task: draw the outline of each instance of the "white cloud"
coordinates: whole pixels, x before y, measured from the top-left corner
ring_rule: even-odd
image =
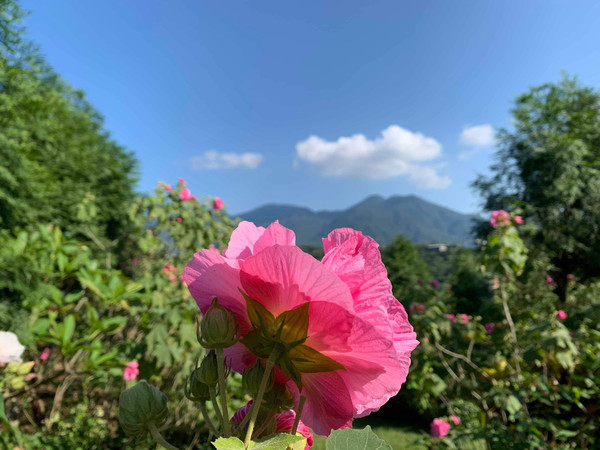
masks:
[[[220,153],[215,150],[209,150],[201,155],[192,157],[191,160],[192,170],[208,169],[210,170],[219,169],[239,168],[254,169],[259,165],[263,158],[261,154],[257,153]]]
[[[493,145],[495,142],[495,138],[493,126],[489,124],[484,124],[465,128],[464,128],[460,136],[460,144],[477,147],[484,147]]]
[[[371,141],[360,133],[349,137],[341,137],[335,142],[327,141],[314,135],[296,144],[296,154],[298,158],[311,164],[320,175],[328,177],[343,177],[369,179],[384,179],[401,176],[408,176],[410,180],[422,187],[431,188],[444,188],[450,185],[451,181],[448,176],[439,176],[435,168],[416,163],[430,160],[440,157],[442,153],[442,147],[436,140],[419,133],[414,133],[396,125],[392,125],[381,132],[381,136]]]

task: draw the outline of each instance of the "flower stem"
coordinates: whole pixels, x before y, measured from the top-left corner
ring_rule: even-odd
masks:
[[[231,427],[229,421],[228,406],[226,389],[225,372],[225,363],[223,349],[219,348],[220,349],[216,349],[217,361],[218,377],[218,381],[220,393],[221,406],[223,418],[223,430],[226,438],[227,437],[231,436]]]
[[[306,398],[305,396],[301,395],[299,401],[298,409],[296,412],[295,418],[292,429],[291,434],[294,435],[296,434],[299,424],[302,412]]]
[[[158,444],[167,449],[172,450],[179,450],[178,448],[172,445],[165,440],[158,430],[153,421],[148,424],[148,428],[153,438]]]
[[[257,395],[253,402],[251,409],[249,413],[250,419],[244,442],[244,448],[248,449],[253,432],[256,420],[269,379],[271,372],[280,353],[280,349],[276,347],[266,361],[265,370]]]
[[[218,402],[216,396],[216,392],[215,387],[211,386],[210,388],[209,386],[209,391],[214,410],[221,425],[221,429],[224,430],[223,420],[223,416],[219,407]],[[220,437],[220,432],[219,435]]]
[[[200,404],[200,408],[205,422],[211,431],[215,436],[219,436],[219,434],[208,413],[205,402],[201,402]]]

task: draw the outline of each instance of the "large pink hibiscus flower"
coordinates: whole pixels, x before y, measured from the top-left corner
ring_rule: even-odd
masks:
[[[411,352],[419,343],[402,305],[393,297],[390,284],[375,241],[352,229],[335,229],[324,241],[325,256],[322,263],[297,248],[293,231],[275,223],[265,229],[243,221],[233,233],[228,247],[221,256],[218,252],[205,250],[198,252],[186,267],[183,277],[202,312],[207,310],[216,295],[219,303],[233,311],[238,319],[243,340],[225,351],[233,369],[239,372],[268,356],[260,351],[269,346],[256,335],[275,336],[259,332],[256,311],[262,310],[263,317],[279,326],[278,339],[283,329],[286,350],[276,366],[276,381],[286,384],[298,404],[299,395],[307,397],[301,420],[317,433],[327,435],[331,430],[350,426],[354,417],[362,417],[377,409],[398,392],[408,373]],[[302,324],[290,328],[282,318],[293,317]],[[253,345],[260,340],[262,345]]]

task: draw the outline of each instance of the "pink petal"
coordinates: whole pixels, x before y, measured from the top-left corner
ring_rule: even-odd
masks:
[[[353,312],[353,303],[347,287],[337,276],[328,270],[314,258],[295,246],[287,246],[273,245],[244,261],[241,265],[240,277],[244,291],[251,297],[262,303],[270,312],[276,316],[285,311],[290,310],[308,301],[320,300],[333,302]]]
[[[265,231],[265,227],[258,227],[251,222],[246,221],[242,221],[233,232],[227,248],[222,252],[225,257],[233,259],[245,259],[252,255],[254,246],[256,242]]]
[[[284,245],[295,246],[295,235],[293,231],[281,225],[276,221],[268,226],[264,233],[259,238],[254,245],[253,254],[256,254],[266,248],[277,244],[280,245]]]

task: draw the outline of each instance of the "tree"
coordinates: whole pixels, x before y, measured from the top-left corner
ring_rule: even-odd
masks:
[[[23,38],[23,29],[19,24],[24,14],[15,1],[0,0],[0,112],[0,228],[9,229],[26,226],[36,222],[53,222],[67,232],[92,235],[99,239],[113,240],[125,235],[128,221],[128,206],[135,196],[134,190],[137,162],[132,154],[113,141],[103,127],[103,118],[87,101],[83,92],[71,88],[46,64],[37,49]]]
[[[556,277],[559,295],[564,292],[567,274],[575,272],[584,279],[600,275],[600,93],[593,88],[581,86],[576,79],[565,76],[561,81],[532,88],[526,93],[518,97],[513,111],[514,126],[512,130],[500,129],[497,136],[499,148],[496,155],[497,162],[491,167],[493,173],[490,177],[480,176],[473,184],[483,197],[485,210],[521,210],[526,222],[535,226],[528,237],[530,244],[547,253],[557,270]]]

